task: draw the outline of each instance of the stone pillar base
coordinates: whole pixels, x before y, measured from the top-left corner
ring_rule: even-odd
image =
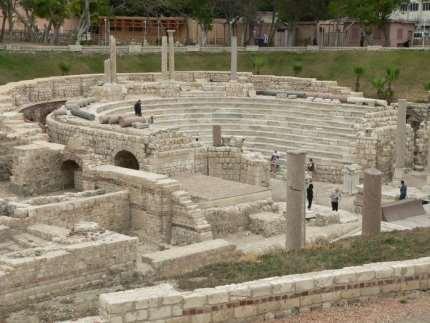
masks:
[[[119,101],[124,100],[127,94],[127,88],[123,85],[112,83],[106,83],[101,86],[96,86],[91,89],[91,96],[93,96],[97,98],[97,100],[102,101]]]

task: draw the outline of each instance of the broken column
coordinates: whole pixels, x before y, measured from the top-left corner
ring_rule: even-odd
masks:
[[[287,216],[286,221],[287,225],[286,236],[286,250],[295,250],[303,248],[305,244],[305,164],[306,154],[303,152],[287,152],[287,203],[286,208]]]
[[[115,36],[110,36],[110,69],[111,79],[111,83],[116,83],[117,81],[117,52],[116,41],[114,37]]]
[[[381,209],[382,187],[382,172],[374,168],[369,169],[365,170],[364,175],[363,196],[362,219],[362,237],[369,237],[377,234],[381,232],[382,208]]]
[[[358,164],[349,164],[345,165],[342,171],[343,175],[343,193],[348,194],[355,194],[358,192],[357,185],[359,185],[359,180],[360,176],[361,168]]]
[[[162,36],[161,58],[161,70],[163,78],[168,78],[168,41],[167,36]]]
[[[218,147],[222,146],[222,137],[221,126],[219,125],[213,125],[213,145],[214,147]]]
[[[169,46],[169,76],[171,80],[174,80],[175,78],[175,50],[174,45],[175,47],[174,40],[174,36],[175,30],[167,30],[168,34]]]
[[[232,36],[231,39],[231,71],[230,80],[233,81],[237,80],[237,67],[238,55],[237,42],[237,38],[236,36]]]
[[[404,173],[407,151],[407,145],[406,147],[407,139],[406,124],[407,100],[401,99],[398,104],[397,113],[397,123],[395,147],[395,169],[393,179],[394,184],[398,184],[403,177]]]

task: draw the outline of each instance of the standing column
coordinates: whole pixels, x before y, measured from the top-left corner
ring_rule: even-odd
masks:
[[[162,40],[161,57],[161,70],[163,78],[167,78],[168,76],[168,41],[167,36],[162,36]]]
[[[110,69],[111,77],[111,83],[116,83],[117,81],[117,52],[116,41],[114,37],[115,36],[110,36],[110,61],[111,65]]]
[[[110,59],[106,59],[105,61],[104,59],[104,77],[105,83],[111,83],[111,64]]]
[[[402,99],[398,102],[397,115],[397,123],[396,136],[395,159],[395,169],[393,181],[398,182],[403,178],[405,165],[405,161],[407,153],[406,141],[407,137],[406,130],[406,113],[408,104],[406,100]]]
[[[382,210],[381,206],[382,188],[382,172],[374,168],[370,168],[372,169],[367,169],[364,173],[363,197],[362,218],[362,236],[367,237],[375,235],[381,232],[381,228]]]
[[[222,146],[222,139],[221,126],[219,125],[213,125],[213,145],[214,147],[218,147]]]
[[[286,209],[287,213],[286,246],[286,250],[294,250],[303,248],[305,244],[305,170],[305,160],[306,154],[303,152],[287,152],[287,202]]]
[[[173,80],[175,79],[175,50],[174,45],[175,47],[174,40],[174,36],[175,30],[167,30],[168,34],[169,42],[169,71],[170,79]]]
[[[231,71],[230,80],[233,81],[237,80],[237,69],[238,53],[237,42],[237,38],[236,36],[232,36],[231,39]]]

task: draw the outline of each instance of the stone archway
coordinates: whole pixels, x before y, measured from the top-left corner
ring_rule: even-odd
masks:
[[[61,169],[63,176],[63,188],[66,189],[73,189],[77,188],[78,180],[78,176],[81,172],[81,168],[80,167],[75,161],[71,160],[67,160],[62,163]]]
[[[136,157],[131,152],[124,150],[122,150],[115,155],[114,160],[114,164],[117,166],[132,169],[139,170],[139,163]]]

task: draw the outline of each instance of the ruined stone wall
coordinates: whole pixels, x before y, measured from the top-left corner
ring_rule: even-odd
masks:
[[[127,191],[116,192],[85,197],[85,192],[80,193],[81,197],[67,199],[69,195],[57,196],[58,202],[49,202],[36,205],[24,200],[19,203],[13,213],[6,217],[0,217],[0,225],[4,224],[12,228],[22,229],[30,225],[38,224],[38,223],[63,227],[70,229],[77,223],[82,221],[95,222],[99,224],[101,228],[121,233],[128,233],[130,226],[130,205],[129,196]]]
[[[133,272],[136,266],[137,248],[137,239],[110,232],[106,232],[92,239],[84,239],[66,238],[65,244],[60,244],[53,247],[47,247],[35,249],[30,249],[0,256],[0,319],[9,312],[24,308],[31,303],[44,298],[70,293],[73,289],[84,288],[93,285],[103,285],[113,276],[120,274],[124,276]]]
[[[57,144],[42,142],[40,143],[35,143],[23,146],[18,146],[14,148],[14,158],[12,167],[11,188],[17,193],[21,195],[35,195],[64,189],[65,178],[61,169],[64,146]]]
[[[130,199],[130,212],[132,228],[140,238],[159,243],[184,244],[206,240],[212,238],[210,226],[206,221],[199,207],[191,201],[189,194],[180,190],[180,186],[178,182],[163,175],[133,170],[112,166],[97,166],[87,180],[93,182],[97,188],[103,188],[107,190],[128,190]]]
[[[428,290],[430,281],[430,261],[429,257],[411,260],[369,264],[341,269],[278,277],[273,277],[254,281],[211,288],[198,289],[193,291],[178,291],[169,284],[164,284],[156,286],[116,293],[104,294],[100,296],[99,318],[111,322],[157,322],[163,321],[188,323],[199,322],[241,322],[262,321],[285,317],[293,311],[305,312],[317,308],[325,308],[348,302],[354,302],[362,298],[379,297],[395,292],[404,292],[418,290]]]

